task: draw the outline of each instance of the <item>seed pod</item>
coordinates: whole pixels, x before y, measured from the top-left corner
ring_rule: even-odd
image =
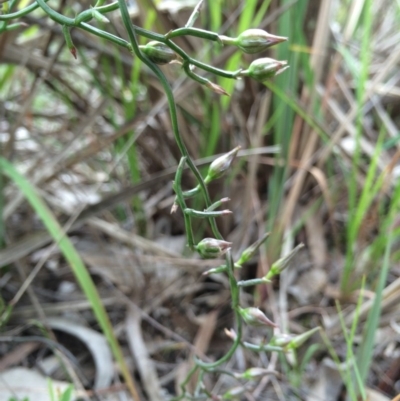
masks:
[[[262,59],[257,59],[251,63],[248,69],[240,72],[239,76],[248,76],[258,81],[262,82],[279,74],[288,68],[287,61],[279,61],[269,58],[260,58]]]
[[[260,29],[248,29],[239,35],[235,40],[235,44],[244,52],[250,54],[261,52],[276,44],[286,41],[287,37],[283,37],[272,35],[265,31]]]
[[[178,57],[175,52],[163,43],[156,41],[151,41],[144,46],[140,46],[142,52],[146,54],[150,60],[156,64],[162,65],[167,64],[177,59]]]

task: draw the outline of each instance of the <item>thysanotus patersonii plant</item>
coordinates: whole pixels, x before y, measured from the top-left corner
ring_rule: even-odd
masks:
[[[204,274],[227,274],[231,296],[231,304],[235,319],[235,328],[225,331],[232,344],[226,354],[218,360],[210,363],[195,357],[193,367],[181,384],[181,392],[171,400],[198,400],[202,399],[223,400],[232,399],[245,389],[244,385],[233,388],[223,395],[211,394],[202,381],[206,372],[215,372],[221,374],[232,374],[222,369],[222,365],[228,361],[239,347],[259,352],[264,351],[274,351],[285,352],[295,349],[307,340],[318,328],[298,336],[276,335],[266,344],[253,344],[243,341],[243,323],[255,326],[277,327],[260,309],[254,307],[242,308],[240,301],[240,288],[267,283],[284,269],[302,245],[297,246],[289,255],[275,262],[265,277],[242,281],[237,280],[235,271],[252,258],[259,248],[268,238],[267,234],[243,252],[237,261],[233,260],[231,249],[233,244],[224,240],[218,229],[215,218],[231,213],[229,210],[216,210],[229,199],[225,198],[215,202],[211,201],[207,186],[210,182],[224,176],[239,150],[239,146],[216,160],[209,166],[207,176],[203,178],[187,150],[179,131],[176,106],[172,90],[165,76],[158,66],[170,63],[180,63],[185,74],[190,78],[221,95],[227,95],[224,89],[203,76],[195,72],[194,68],[222,77],[233,79],[241,77],[249,77],[262,82],[275,76],[288,68],[286,61],[279,61],[269,58],[256,59],[247,68],[234,71],[226,71],[194,59],[174,43],[173,39],[180,36],[188,35],[223,44],[236,46],[244,52],[251,54],[260,52],[287,39],[283,37],[276,36],[259,29],[249,29],[234,38],[192,27],[200,12],[202,0],[196,7],[185,26],[162,35],[136,26],[131,21],[125,0],[104,4],[106,0],[98,0],[95,6],[78,14],[75,18],[69,18],[55,11],[47,4],[48,0],[36,0],[26,8],[13,12],[18,0],[11,0],[3,4],[3,12],[0,16],[0,33],[20,28],[25,23],[12,21],[27,15],[39,7],[50,17],[60,25],[68,47],[72,54],[76,59],[76,50],[70,34],[70,28],[79,28],[106,40],[115,45],[124,47],[145,64],[158,78],[167,97],[173,133],[182,157],[176,172],[173,188],[176,196],[172,211],[182,209],[188,246],[205,258],[214,258],[225,257],[225,264],[210,270]],[[115,11],[119,11],[129,40],[124,39],[90,24],[93,19],[103,22],[107,21],[106,14]],[[196,244],[192,230],[192,219],[205,219],[209,222],[214,238],[205,238]],[[189,191],[183,191],[181,184],[183,171],[186,164],[197,180],[197,186]],[[268,373],[262,368],[251,368],[241,374],[233,375],[239,380],[251,380]],[[202,211],[188,208],[186,203],[187,199],[201,194],[207,207]],[[189,391],[188,384],[194,376],[198,382],[193,392]],[[150,40],[146,45],[140,46],[137,39],[138,34]],[[128,381],[123,369],[121,369],[134,397],[137,398]]]

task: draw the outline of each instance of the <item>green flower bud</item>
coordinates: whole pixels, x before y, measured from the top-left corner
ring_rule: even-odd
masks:
[[[165,44],[157,41],[151,41],[144,46],[140,46],[142,52],[146,54],[150,60],[156,64],[161,65],[170,63],[178,58],[177,54]]]
[[[277,325],[269,319],[266,316],[260,309],[254,307],[246,308],[244,309],[239,307],[239,312],[242,318],[248,325],[253,326],[264,326],[266,325],[272,327],[277,327]]]
[[[244,52],[250,54],[261,52],[276,44],[287,41],[287,38],[278,36],[272,35],[265,31],[260,29],[248,29],[239,35],[235,40],[235,44]]]
[[[232,243],[227,241],[219,240],[212,238],[206,238],[199,242],[195,248],[200,255],[204,258],[208,259],[217,258],[223,256],[227,251],[231,247]]]
[[[282,271],[288,267],[290,263],[293,258],[298,252],[298,251],[305,246],[301,243],[296,247],[287,255],[273,263],[269,271],[265,277],[263,278],[268,281],[273,277],[280,274]]]
[[[218,158],[213,161],[209,167],[208,173],[205,179],[205,182],[208,183],[216,179],[221,177],[229,168],[232,162],[236,156],[240,148],[240,145],[229,152]]]
[[[222,400],[233,400],[239,398],[245,392],[245,388],[243,386],[239,386],[231,389],[225,393],[222,397]]]
[[[263,368],[253,367],[255,368],[250,368],[248,369],[244,372],[240,374],[235,374],[235,378],[239,379],[252,380],[257,379],[273,372],[270,370]]]
[[[299,335],[279,334],[273,337],[268,345],[274,346],[278,346],[283,347],[286,351],[296,349],[303,345],[313,334],[320,330],[320,327],[316,327],[303,333]]]
[[[261,238],[246,249],[243,251],[239,259],[236,264],[237,266],[241,266],[252,258],[257,251],[260,247],[268,238],[270,234],[271,233],[265,233]]]
[[[273,77],[279,74],[288,68],[287,61],[279,61],[269,58],[260,58],[252,62],[247,70],[244,70],[240,72],[239,76],[248,76],[261,82]]]

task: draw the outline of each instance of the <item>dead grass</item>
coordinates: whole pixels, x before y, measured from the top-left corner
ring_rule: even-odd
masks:
[[[199,260],[185,249],[182,215],[169,213],[174,198],[171,182],[180,157],[172,136],[166,102],[157,80],[145,69],[135,82],[136,63],[127,51],[115,49],[82,31],[71,32],[79,53],[77,62],[66,51],[59,27],[37,14],[25,20],[38,30],[29,36],[14,31],[0,36],[0,142],[3,156],[14,164],[41,193],[91,271],[143,400],[166,400],[174,393],[190,368],[193,354],[216,360],[231,345],[223,330],[231,327],[230,296],[225,277],[203,277],[201,273],[219,262]],[[275,259],[301,241],[307,246],[277,282],[242,293],[243,303],[263,307],[274,319],[282,332],[301,333],[320,324],[343,368],[349,357],[335,302],[342,304],[343,318],[348,328],[358,319],[353,347],[356,353],[364,337],[366,319],[371,310],[383,259],[385,240],[389,230],[385,222],[398,183],[399,143],[399,4],[392,1],[372,2],[374,17],[370,47],[371,57],[361,105],[357,95],[357,77],[360,69],[362,34],[359,26],[365,1],[337,1],[309,2],[303,31],[306,47],[294,39],[290,52],[301,59],[297,86],[284,94],[294,110],[287,156],[276,154],[278,142],[274,137],[278,95],[255,82],[239,81],[225,112],[217,97],[185,78],[177,65],[163,68],[175,88],[182,133],[191,154],[202,167],[211,129],[213,108],[220,107],[218,153],[240,144],[244,150],[228,181],[209,186],[213,198],[229,196],[233,215],[217,222],[237,254],[271,228],[273,233],[268,247],[240,273],[243,278],[262,277]],[[27,368],[19,373],[22,381],[27,371],[37,370],[55,380],[72,381],[80,397],[114,401],[129,396],[115,369],[106,342],[102,342],[95,319],[60,251],[12,182],[3,181],[4,248],[0,250],[0,287],[4,306],[12,305],[10,319],[4,319],[0,341],[0,368],[3,375],[15,367]],[[239,351],[225,368],[238,373],[252,366],[266,367],[271,374],[248,386],[242,400],[345,400],[344,382],[324,340],[318,335],[298,352],[296,359]],[[396,208],[395,235],[390,254],[390,269],[382,296],[382,308],[367,381],[368,400],[389,400],[400,392],[399,313],[400,285],[398,212]],[[349,184],[360,195],[374,159],[377,166],[375,177],[381,177],[382,185],[371,196],[354,243],[348,243],[347,228],[354,215],[349,205]],[[233,51],[227,47],[214,56],[196,38],[178,38],[177,43],[189,52],[210,58],[214,66],[223,68]],[[180,7],[176,13],[157,9],[153,28],[161,33],[184,25],[190,11]],[[280,19],[295,3],[274,1],[260,26],[274,32]],[[204,384],[215,394],[222,394],[226,389],[243,383],[228,376],[206,375]],[[354,254],[349,290],[344,292],[341,280],[349,246]],[[272,331],[248,329],[245,338],[255,343],[271,338]],[[224,30],[236,25],[238,9],[223,9]],[[277,187],[272,174],[286,165],[283,186]],[[355,308],[363,276],[367,279],[359,310]],[[195,229],[197,241],[210,233],[201,224]],[[111,31],[124,32],[117,16],[111,22]],[[283,191],[274,217],[273,192]],[[352,170],[358,138],[361,150],[358,165]],[[384,132],[382,151],[376,154],[379,133]],[[135,22],[142,27],[148,20],[135,14]],[[185,188],[194,185],[192,177],[184,175]],[[147,9],[151,2],[141,1],[139,7]],[[60,2],[63,9],[76,2]],[[9,70],[9,76],[3,83],[1,76]],[[206,11],[201,24],[207,26]],[[356,181],[348,181],[353,170]],[[96,338],[97,349],[89,347]],[[131,172],[136,162],[139,173]],[[34,395],[31,400],[47,399]]]

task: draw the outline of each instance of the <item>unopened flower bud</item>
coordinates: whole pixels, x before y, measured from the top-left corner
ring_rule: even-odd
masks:
[[[287,37],[283,37],[272,35],[265,31],[260,29],[248,29],[242,33],[235,39],[235,43],[240,49],[246,53],[252,54],[257,53],[263,51],[272,46],[279,43],[286,41]]]
[[[233,400],[239,398],[245,391],[245,390],[244,386],[240,386],[231,389],[225,393],[224,394],[222,397],[222,400]]]
[[[274,336],[270,341],[269,345],[283,347],[286,351],[296,349],[303,345],[313,334],[320,330],[320,327],[316,327],[303,333],[299,335],[279,334]]]
[[[239,379],[252,380],[257,379],[273,372],[270,370],[263,368],[253,367],[255,368],[250,368],[248,369],[244,372],[240,374],[235,374],[235,378]]]
[[[208,183],[216,179],[221,177],[230,167],[232,162],[236,156],[240,148],[240,145],[229,152],[218,158],[213,161],[209,167],[208,173],[205,179],[205,182]]]
[[[269,280],[273,277],[280,274],[282,271],[288,267],[290,263],[293,258],[304,245],[305,244],[301,243],[296,247],[287,255],[273,263],[269,271],[265,277],[263,277],[267,280]]]
[[[219,240],[212,238],[206,238],[199,242],[195,248],[202,257],[207,259],[216,258],[223,256],[227,251],[231,247],[232,243],[227,241]]]
[[[156,64],[162,65],[170,63],[178,58],[177,54],[165,44],[157,41],[151,41],[144,46],[140,46],[141,51],[146,54],[150,60]]]
[[[269,319],[267,317],[260,309],[253,307],[246,308],[244,309],[239,307],[239,312],[241,316],[246,323],[251,326],[264,326],[266,325],[272,327],[277,327],[277,325]]]
[[[269,237],[270,233],[265,233],[262,237],[242,252],[242,253],[239,259],[236,264],[239,266],[241,266],[252,258],[256,252],[260,247],[267,239]]]
[[[251,63],[247,70],[244,70],[240,72],[239,76],[248,76],[258,81],[262,82],[277,75],[281,73],[288,68],[287,61],[278,61],[274,59],[270,58],[261,58],[257,59]]]

